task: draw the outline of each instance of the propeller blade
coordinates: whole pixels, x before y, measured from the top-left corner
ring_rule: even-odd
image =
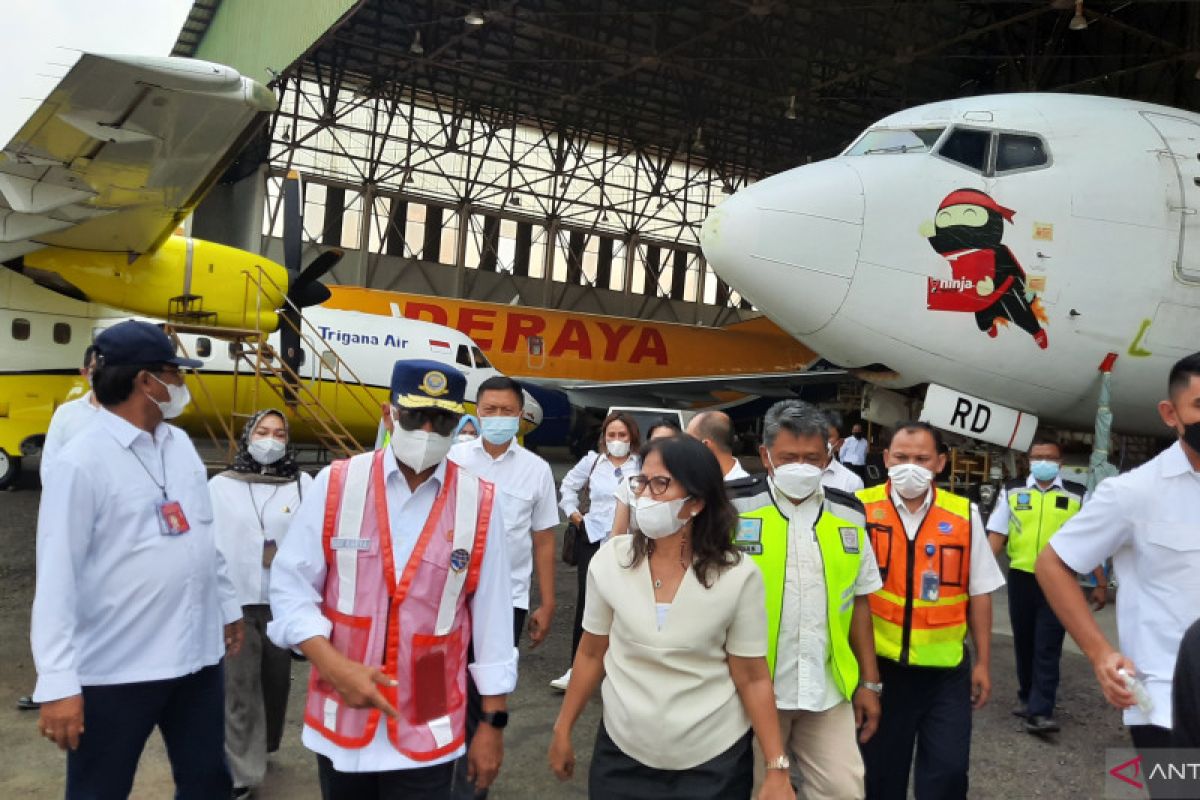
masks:
[[[341,261],[344,255],[344,251],[337,248],[330,248],[317,255],[303,270],[295,281],[297,285],[318,281]]]
[[[299,174],[293,169],[288,174],[283,183],[284,216],[283,227],[284,265],[292,275],[299,273],[301,266],[302,236],[301,193]]]
[[[322,304],[331,297],[331,292],[326,285],[316,281],[299,285],[289,292],[289,298],[299,309]]]

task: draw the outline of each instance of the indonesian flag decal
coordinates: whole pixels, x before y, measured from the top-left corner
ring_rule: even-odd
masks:
[[[451,346],[449,342],[438,340],[428,340],[432,352],[440,354],[449,354],[451,351]]]

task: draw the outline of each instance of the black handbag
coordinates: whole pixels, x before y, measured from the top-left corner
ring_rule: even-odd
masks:
[[[582,523],[568,522],[564,535],[561,553],[561,559],[567,566],[578,566],[578,548],[582,537],[586,537],[586,526]],[[585,516],[590,510],[590,480],[600,460],[603,456],[598,454],[590,470],[584,485],[578,493],[579,499],[577,510],[581,516]]]

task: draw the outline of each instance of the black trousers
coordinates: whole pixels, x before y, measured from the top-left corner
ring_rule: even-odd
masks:
[[[1047,601],[1034,575],[1019,569],[1010,569],[1008,580],[1008,596],[1010,619],[1013,633],[1020,701],[1025,704],[1030,715],[1053,716],[1060,677],[1060,662],[1065,634],[1065,630]]]
[[[467,741],[468,747],[479,725],[482,709],[481,696],[468,670],[467,677]],[[487,790],[476,790],[472,782],[467,779],[468,761],[465,755],[456,761],[453,798],[486,798],[488,794]],[[513,608],[513,625],[514,645],[518,645],[528,613],[527,609]],[[473,661],[473,647],[469,647],[468,662]]]
[[[748,732],[724,752],[705,762],[687,770],[671,770],[649,767],[624,753],[612,740],[601,722],[596,738],[588,780],[589,800],[749,800],[753,786],[753,764],[752,733]]]
[[[361,773],[346,773],[337,771],[328,757],[317,755],[318,778],[323,800],[446,800],[450,795],[453,778],[454,761],[416,769]]]
[[[866,797],[870,800],[905,800],[915,744],[916,748],[916,769],[914,787],[916,800],[962,800],[967,797],[971,729],[972,725],[970,659],[965,652],[963,661],[955,668],[906,667],[883,657],[878,659],[884,690],[881,700],[882,711],[879,728],[870,741],[861,747],[865,768]]]
[[[161,730],[176,787],[175,800],[206,800],[229,797],[233,787],[224,752],[224,679],[220,663],[179,678],[127,684],[82,687],[86,727],[78,748],[67,753],[66,800],[125,800],[131,792],[137,766],[146,742],[155,727]]]
[[[588,541],[585,534],[577,544],[576,552],[578,557],[577,574],[577,597],[573,631],[572,652],[572,663],[583,633],[582,623],[586,599],[586,591],[588,568],[593,557],[603,542],[592,542]]]
[[[1153,725],[1133,725],[1128,728],[1133,745],[1142,759],[1141,769],[1148,793],[1151,798],[1166,795],[1156,793],[1157,781],[1151,779],[1154,764],[1157,763],[1156,750],[1173,747],[1173,738],[1171,729]]]

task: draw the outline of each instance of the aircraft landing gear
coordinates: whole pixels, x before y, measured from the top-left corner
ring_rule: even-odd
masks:
[[[20,472],[21,458],[12,456],[2,449],[0,449],[0,490],[6,489],[12,485],[15,481]]]

